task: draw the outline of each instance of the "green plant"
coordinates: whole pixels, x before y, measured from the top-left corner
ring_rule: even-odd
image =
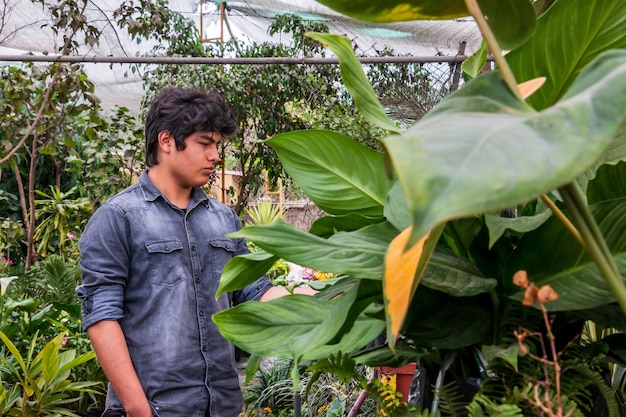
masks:
[[[95,353],[91,352],[76,356],[75,350],[64,350],[65,334],[61,333],[45,345],[41,351],[35,354],[37,334],[34,335],[26,356],[22,355],[13,343],[4,333],[0,332],[0,337],[3,341],[9,355],[4,357],[2,364],[2,378],[7,387],[3,384],[0,388],[0,403],[3,407],[2,414],[25,417],[54,415],[69,416],[78,416],[69,409],[68,405],[76,401],[77,397],[71,395],[78,393],[100,393],[93,387],[99,383],[90,381],[74,382],[70,380],[71,370],[80,365],[95,358]]]
[[[253,225],[270,224],[279,219],[285,218],[285,210],[282,206],[275,204],[269,199],[261,199],[254,205],[247,206],[245,210]]]
[[[66,336],[63,340],[63,350],[74,350],[77,356],[92,353],[92,347],[89,339],[81,327],[80,306],[75,296],[75,287],[80,283],[80,272],[76,264],[65,260],[57,255],[52,255],[38,263],[24,275],[2,278],[2,293],[0,297],[0,329],[13,343],[19,352],[37,351],[44,348],[43,343],[63,332]],[[97,361],[87,361],[73,368],[70,378],[76,381],[92,381],[102,387],[106,386],[106,379]],[[99,391],[76,391],[73,395],[72,410],[86,410],[92,407],[102,407],[104,399],[103,393]],[[1,377],[6,381],[7,375]]]
[[[48,194],[36,189],[35,193],[42,198],[34,200],[37,207],[35,215],[38,223],[33,237],[38,244],[36,251],[44,256],[48,254],[49,247],[53,245],[53,238],[58,246],[59,253],[64,256],[66,251],[65,245],[68,239],[72,240],[72,231],[76,231],[74,226],[80,226],[80,224],[72,226],[72,220],[77,218],[80,219],[80,214],[86,214],[91,213],[91,206],[87,198],[81,197],[74,199],[68,198],[76,192],[76,186],[66,192],[62,192],[59,188],[50,185],[50,193]]]
[[[33,298],[24,297],[16,298],[10,296],[17,285],[18,287],[20,281],[18,276],[0,277],[2,288],[0,295],[0,330],[13,336],[22,329],[28,329],[33,321],[33,315],[40,304]],[[18,284],[10,284],[17,280]]]
[[[468,406],[469,417],[483,417],[487,415],[489,416],[510,417],[519,417],[523,416],[519,407],[515,405],[507,404],[498,404],[484,395],[479,394],[474,397],[474,401]]]
[[[271,410],[270,412],[276,415],[281,411],[293,409],[292,382],[289,376],[293,367],[293,361],[277,360],[270,364],[267,370],[263,369],[259,369],[255,374],[254,381],[244,386],[243,390],[246,407],[249,411],[256,410],[260,410],[265,408]]]
[[[3,140],[7,145],[0,159],[0,165],[10,167],[11,176],[1,179],[9,191],[19,197],[20,209],[19,213],[8,213],[12,217],[21,216],[26,232],[26,252],[24,269],[28,270],[36,260],[35,243],[35,191],[52,185],[61,190],[64,164],[62,153],[73,118],[84,112],[88,112],[95,99],[90,92],[93,88],[80,67],[60,63],[48,66],[38,67],[27,65],[21,68],[11,66],[0,68],[0,82],[3,86],[3,91],[0,97],[0,106],[3,110],[2,126],[8,126],[3,131]],[[46,111],[52,101],[55,106],[55,111]]]
[[[67,261],[62,257],[58,255],[50,255],[43,261],[34,266],[18,283],[21,297],[32,297],[37,299],[43,304],[55,303],[57,305],[78,305],[78,300],[75,294],[76,287],[81,284],[81,273],[76,263],[72,261]]]
[[[0,225],[0,253],[5,260],[4,265],[0,265],[0,269],[5,268],[9,261],[13,262],[12,255],[20,255],[20,244],[25,235],[23,226],[18,222],[8,218],[2,218]]]
[[[361,371],[354,368],[345,369],[341,376],[334,375],[330,370],[338,370],[340,366],[336,364],[332,365],[315,364],[305,370],[302,366],[299,370],[301,377],[298,382],[302,388],[306,386],[302,399],[302,415],[313,417],[324,415],[328,417],[335,416],[344,416],[346,409],[352,405],[361,391],[366,386],[361,384],[361,380],[365,381],[361,375]],[[283,415],[283,413],[292,413],[287,415],[293,415],[293,408],[294,400],[292,390],[292,377],[293,361],[270,359],[255,373],[253,378],[244,384],[243,388],[246,412],[250,415],[264,411],[266,417],[272,415]],[[372,400],[361,406],[362,415],[370,415],[375,407]]]
[[[137,146],[138,140],[138,122],[129,115],[128,109],[119,108],[110,119],[104,116],[94,94],[94,86],[80,65],[60,62],[47,65],[25,64],[20,66],[4,65],[0,68],[0,110],[0,141],[4,144],[0,153],[1,186],[0,200],[9,204],[2,204],[1,217],[17,221],[24,226],[23,243],[21,233],[12,242],[12,259],[19,260],[26,272],[38,260],[35,248],[36,211],[35,190],[45,190],[54,187],[62,192],[76,187],[77,200],[87,197],[95,206],[133,179],[135,158],[141,158],[141,147]],[[63,41],[58,51],[62,56],[74,53],[82,46],[92,46],[99,42],[101,26],[86,16],[87,0],[52,2],[44,0],[31,0],[42,5],[42,10],[50,15],[50,30]],[[144,39],[153,36],[160,42],[178,38],[176,31],[180,16],[167,11],[162,1],[141,0],[137,2],[123,2],[114,14],[119,26],[128,28],[132,35]],[[178,33],[189,39],[194,37],[191,30],[182,30]],[[7,20],[11,7],[3,9],[1,19]],[[136,15],[143,13],[150,15],[150,19],[143,19]],[[40,236],[46,238],[49,227],[45,227]],[[78,217],[75,223],[80,225],[84,218]],[[45,254],[49,247],[40,247]],[[65,226],[56,224],[52,229]],[[65,234],[58,237],[63,241]],[[186,43],[180,40],[179,46]]]
[[[611,179],[622,178],[625,166],[626,33],[620,29],[626,21],[626,2],[556,1],[538,18],[532,1],[505,2],[452,0],[444,2],[425,0],[399,1],[374,6],[364,1],[327,0],[322,2],[353,17],[379,21],[443,18],[472,14],[496,60],[497,70],[479,75],[436,106],[410,128],[402,131],[385,113],[354,56],[349,39],[324,33],[309,35],[328,45],[339,58],[343,79],[361,113],[390,134],[381,139],[385,154],[368,149],[349,137],[334,131],[308,130],[279,134],[265,142],[277,152],[285,169],[318,207],[328,213],[305,233],[279,221],[268,225],[247,227],[232,236],[249,238],[266,252],[236,258],[226,266],[218,292],[236,289],[252,282],[278,258],[316,269],[342,274],[342,279],[314,297],[292,295],[266,303],[246,303],[212,317],[224,336],[255,355],[318,360],[340,351],[353,353],[356,362],[373,365],[424,359],[425,371],[460,378],[486,373],[493,364],[474,360],[477,347],[510,348],[512,331],[520,326],[539,329],[544,318],[522,307],[523,291],[513,285],[512,276],[521,269],[539,286],[549,283],[561,297],[549,305],[555,339],[574,351],[577,347],[576,332],[587,319],[626,330],[626,296],[624,259],[626,192]],[[383,332],[388,345],[372,350],[366,346]],[[577,397],[578,411],[590,406],[587,399]],[[588,28],[573,34],[572,25]],[[594,365],[585,360],[577,363],[588,368]],[[569,391],[560,394],[574,401]],[[512,388],[523,391],[525,383]],[[287,318],[280,311],[294,312]]]
[[[78,187],[80,196],[86,196],[91,203],[92,207],[97,207],[104,201],[119,191],[132,184],[140,174],[144,156],[143,135],[143,129],[138,116],[131,114],[129,109],[124,107],[118,107],[107,117],[95,118],[90,114],[75,118],[74,133],[65,140],[64,160],[67,165],[66,171],[72,175],[68,182]]]

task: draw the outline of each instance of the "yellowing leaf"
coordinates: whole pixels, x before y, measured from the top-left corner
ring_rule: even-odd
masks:
[[[406,247],[412,232],[412,225],[397,235],[389,245],[385,260],[384,292],[388,329],[391,346],[395,343],[404,320],[415,288],[414,281],[419,263],[422,256],[425,243],[431,232],[423,236],[410,249]]]
[[[517,86],[519,92],[522,98],[525,99],[529,97],[537,91],[546,81],[546,77],[538,77],[519,84]]]

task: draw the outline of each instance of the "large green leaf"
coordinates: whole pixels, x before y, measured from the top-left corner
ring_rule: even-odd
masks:
[[[250,240],[267,251],[235,258],[227,264],[222,279],[224,283],[219,285],[222,291],[237,289],[252,282],[267,270],[271,257],[267,252],[292,262],[318,270],[339,273],[366,279],[383,280],[384,259],[389,244],[399,232],[387,222],[369,226],[350,232],[339,232],[326,239],[302,231],[282,221],[278,221],[271,224],[247,227],[231,236]],[[425,272],[422,283],[426,286],[456,296],[467,296],[489,291],[495,286],[495,281],[482,275],[479,270],[468,262],[445,251],[437,250],[433,254]]]
[[[604,161],[606,163],[616,163],[622,160],[626,160],[626,114],[619,129],[605,156]]]
[[[416,240],[440,222],[481,213],[493,212],[514,206],[571,181],[602,158],[624,116],[623,100],[626,95],[626,50],[603,55],[589,67],[572,86],[573,93],[556,105],[541,112],[535,112],[513,94],[497,72],[487,73],[471,81],[462,89],[445,100],[412,128],[402,134],[388,137],[384,141],[410,205]]]
[[[464,0],[390,0],[374,2],[370,0],[317,0],[322,3],[338,12],[356,19],[374,22],[392,22],[416,20],[452,19],[469,15]]]
[[[488,55],[489,49],[488,44],[483,40],[478,50],[473,54],[468,57],[463,62],[461,66],[465,77],[470,79],[478,76],[483,69]]]
[[[383,2],[374,2],[366,0],[317,0],[322,3],[345,15],[361,20],[375,22],[396,22],[414,20],[442,20],[470,16],[464,0],[390,0]],[[530,0],[477,0],[482,14],[486,17],[491,30],[496,37],[500,45],[505,49],[511,49],[521,44],[533,33],[536,22],[535,8]]]
[[[597,171],[594,179],[588,183],[587,191],[588,203],[591,204],[616,198],[626,197],[626,160],[614,165],[604,164]]]
[[[399,131],[398,127],[387,115],[382,105],[379,101],[373,88],[368,80],[360,63],[354,55],[352,44],[348,38],[332,34],[320,33],[308,33],[307,35],[330,48],[337,57],[340,64],[340,69],[343,83],[350,93],[359,112],[369,121],[378,126],[391,132],[395,132]]]
[[[507,54],[506,58],[518,81],[520,82],[543,76],[548,78],[546,83],[527,100],[535,109],[543,109],[556,103],[564,94],[581,71],[594,59],[607,50],[626,47],[626,2],[622,0],[604,0],[600,1],[578,0],[559,0],[544,14],[538,20],[538,25],[534,36],[526,43],[519,48]],[[624,105],[622,94],[622,110]]]
[[[319,300],[309,296],[295,294],[283,297],[265,303],[257,302],[247,302],[213,315],[213,319],[223,336],[234,343],[245,351],[261,356],[272,356],[297,359],[306,352],[305,345],[311,345],[317,347],[322,345],[331,340],[343,323],[342,318],[347,313],[347,304],[338,301]]]
[[[309,229],[308,232],[317,236],[327,238],[339,231],[354,231],[370,225],[382,222],[386,219],[382,218],[372,218],[361,215],[357,213],[353,213],[340,216],[324,216],[316,220]]]
[[[326,358],[333,354],[337,354],[343,352],[351,352],[360,349],[385,332],[385,322],[381,320],[372,317],[368,314],[361,314],[347,331],[339,334],[343,335],[338,343],[328,344],[312,349],[305,355],[304,359],[315,359]]]
[[[391,186],[391,181],[386,177],[382,153],[370,149],[347,136],[336,132],[317,130],[309,130],[280,134],[264,142],[275,150],[279,156],[284,168],[317,206],[331,214],[338,215],[356,213],[372,217],[382,217],[385,197]]]
[[[493,311],[489,310],[489,303],[474,297],[452,297],[442,293],[421,287],[417,291],[406,320],[403,334],[421,346],[448,349],[455,349],[483,342],[492,330],[492,321]]]
[[[326,357],[331,354],[337,354],[341,352],[348,352],[361,347],[384,333],[385,323],[379,316],[383,309],[381,303],[381,282],[370,280],[362,280],[349,277],[345,277],[319,295],[332,300],[340,294],[349,292],[354,288],[358,289],[355,300],[351,305],[343,325],[335,337],[326,345],[314,350],[308,353],[317,357]],[[337,347],[337,343],[341,343],[344,347]],[[352,346],[346,351],[346,344]]]
[[[397,181],[392,187],[389,193],[388,193],[384,209],[385,216],[390,223],[399,230],[403,230],[411,225],[411,215],[406,198],[403,193],[400,182]]]
[[[228,236],[248,239],[252,241],[263,249],[284,259],[300,265],[327,272],[341,273],[363,278],[381,280],[383,276],[383,261],[388,244],[398,233],[396,229],[386,222],[370,226],[351,232],[339,232],[326,239],[307,233],[296,228],[283,221],[277,221],[271,224],[248,227]]]
[[[471,258],[470,253],[470,249],[477,236],[479,236],[483,227],[483,221],[482,217],[476,216],[454,220],[447,222],[444,231],[443,236],[449,247],[451,247],[454,252],[466,258]]]
[[[348,315],[358,289],[354,289],[335,300],[327,300],[301,295],[290,295],[267,302],[247,302],[214,315],[213,319],[223,336],[247,352],[262,356],[298,359],[318,359],[340,351],[349,352],[363,346],[380,334],[384,328],[384,322],[362,315],[356,320],[350,330],[344,333],[340,343],[328,345],[342,328]]]
[[[582,175],[576,180],[584,193],[588,194],[587,188],[588,182],[595,179],[597,171],[602,170],[607,165],[614,165],[624,161],[626,161],[626,113],[624,119],[615,136],[608,148],[601,163],[597,166],[593,167]],[[623,182],[618,180],[615,184],[619,187]],[[613,191],[609,191],[610,193],[614,193]],[[591,194],[590,197],[595,198]],[[613,168],[606,168],[610,170]]]
[[[226,264],[223,270],[216,296],[217,297],[224,293],[241,289],[255,281],[268,271],[279,258],[264,251],[260,251],[235,257]]]
[[[485,215],[485,223],[489,231],[489,248],[492,248],[496,241],[504,234],[506,230],[510,230],[522,233],[528,232],[536,229],[552,216],[552,212],[548,209],[540,213],[532,216],[522,216],[513,218],[503,217],[499,215],[491,214]]]
[[[588,320],[593,322],[600,327],[608,328],[612,328],[624,333],[626,333],[626,318],[621,307],[616,303],[604,305],[592,309],[578,310],[571,311],[567,313],[567,317],[571,317],[572,319],[576,319],[586,321]]]
[[[58,375],[59,359],[59,353],[60,339],[65,335],[61,334],[51,341],[46,344],[40,353],[41,355],[42,364],[41,369],[43,378],[46,384],[50,384]]]
[[[457,297],[467,297],[487,292],[494,289],[497,285],[496,279],[484,277],[477,267],[468,261],[455,255],[447,250],[439,249],[434,252],[422,278],[421,285]]]
[[[537,22],[537,17],[535,9],[530,0],[477,0],[482,13],[486,16],[488,25],[495,36],[499,45],[502,49],[509,50],[516,48],[525,42],[534,32]]]
[[[615,302],[615,298],[597,267],[589,258],[578,243],[556,218],[552,218],[538,229],[525,235],[520,241],[506,265],[505,284],[510,292],[520,291],[509,282],[515,272],[519,270],[527,270],[529,279],[539,286],[550,284],[559,295],[559,299],[547,305],[550,310],[569,310],[588,309]],[[626,197],[606,201],[589,207],[610,249],[622,277],[626,277]]]

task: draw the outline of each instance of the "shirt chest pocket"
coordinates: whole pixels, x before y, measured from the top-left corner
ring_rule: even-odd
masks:
[[[168,286],[173,286],[185,280],[187,275],[185,266],[187,262],[184,255],[182,242],[178,240],[168,240],[164,241],[153,242],[145,244],[150,263],[152,282],[157,285]]]
[[[222,272],[224,265],[234,257],[236,252],[236,245],[233,240],[224,238],[214,239],[209,241],[209,248],[210,258],[212,262],[214,277],[219,278]]]

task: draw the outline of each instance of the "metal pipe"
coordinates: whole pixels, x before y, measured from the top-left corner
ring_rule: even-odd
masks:
[[[338,64],[337,58],[306,58],[274,57],[213,58],[205,57],[193,57],[123,56],[112,56],[42,55],[23,54],[21,55],[0,55],[0,62],[59,62],[82,63],[154,64],[164,64],[179,65],[183,64],[202,65],[259,65],[282,64],[313,64],[317,65]],[[419,64],[428,63],[455,63],[464,61],[467,57],[462,55],[454,56],[408,56],[362,57],[357,58],[362,64],[389,63],[406,64],[415,63]]]

